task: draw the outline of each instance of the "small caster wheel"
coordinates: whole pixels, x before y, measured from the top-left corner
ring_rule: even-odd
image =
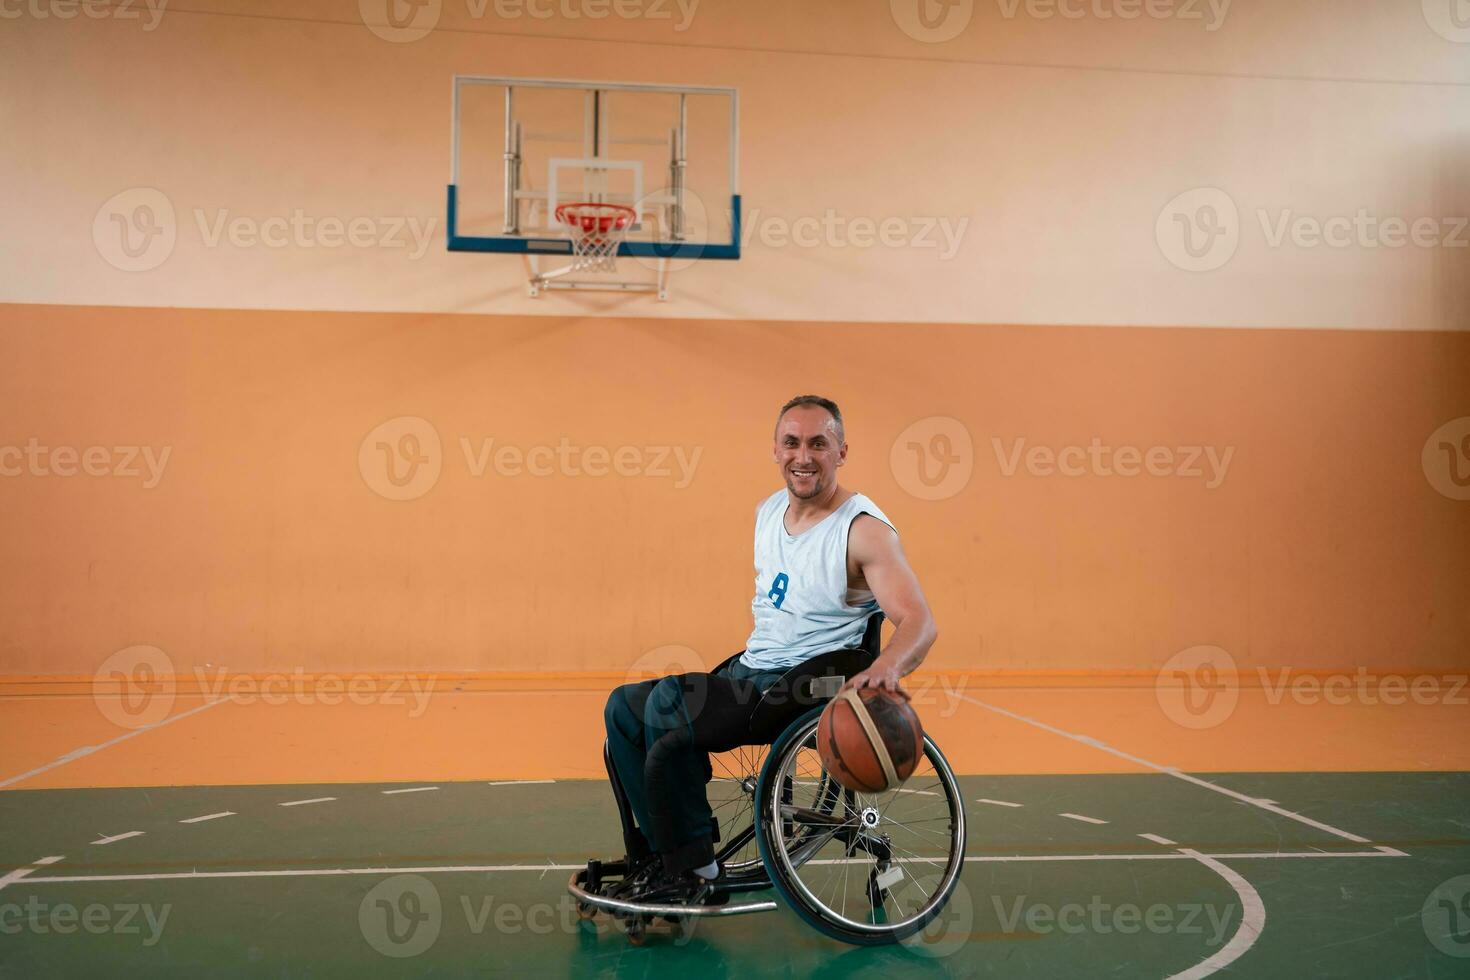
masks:
[[[579,900],[577,903],[577,913],[579,918],[583,920],[589,920],[595,918],[597,911],[597,907]]]
[[[632,916],[625,920],[623,924],[626,937],[630,944],[636,946],[643,946],[647,937],[645,920],[640,916]]]

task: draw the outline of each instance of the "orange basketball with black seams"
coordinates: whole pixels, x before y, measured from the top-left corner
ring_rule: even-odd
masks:
[[[923,754],[923,729],[917,714],[908,701],[898,695],[875,688],[845,690],[830,702],[820,717],[817,732],[818,750],[825,768],[844,788],[867,793],[880,792],[897,786],[911,775]],[[867,725],[859,712],[865,713]]]

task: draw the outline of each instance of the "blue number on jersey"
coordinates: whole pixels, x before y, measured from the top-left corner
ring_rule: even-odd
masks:
[[[789,578],[786,573],[782,572],[777,574],[767,595],[773,602],[775,608],[780,609],[784,601],[789,583]]]

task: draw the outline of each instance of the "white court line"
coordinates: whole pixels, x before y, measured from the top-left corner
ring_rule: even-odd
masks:
[[[505,872],[563,870],[576,870],[586,868],[583,862],[572,864],[443,866],[310,869],[248,870],[234,871],[52,876],[30,879],[31,884],[62,884],[96,882],[268,877],[318,877],[322,876]],[[1194,854],[1179,852],[1139,854],[1025,855],[967,856],[964,863],[1012,863],[1070,861],[1171,860],[1199,860]],[[1394,856],[1378,850],[1349,852],[1274,852],[1238,853],[1198,856],[1233,860],[1284,859],[1381,858]],[[816,860],[811,863],[865,862],[866,858]],[[928,858],[901,858],[896,863],[915,861],[933,863]]]
[[[425,786],[421,787],[406,788],[381,791],[383,795],[390,795],[431,791],[439,790],[439,786]]]
[[[40,858],[32,862],[30,866],[16,869],[0,877],[0,889],[22,879],[44,866],[51,865],[63,860],[64,856],[60,855],[53,855]]]
[[[1372,845],[1367,839],[1316,820],[1183,772],[1176,768],[1157,764],[1108,745],[1092,737],[1069,732],[1048,724],[956,692],[958,698],[999,714],[1092,747],[1137,764],[1219,793],[1356,843]]]
[[[538,779],[536,780],[510,780],[491,781],[486,784],[496,786],[503,785],[517,785],[540,784],[552,784],[557,781],[550,779]]]
[[[1061,812],[1058,816],[1086,823],[1098,825],[1106,825],[1108,821],[1084,815],[1067,812]]]
[[[33,867],[25,867],[13,870],[0,877],[0,890],[3,890],[6,886],[14,883],[29,875],[37,869]]]
[[[114,842],[144,835],[144,831],[132,831],[108,837],[103,837],[90,843],[94,845],[105,845]]]
[[[97,745],[81,747],[56,759],[49,763],[21,774],[0,781],[0,789],[7,787],[75,760],[102,750],[126,740],[183,719],[214,706],[227,702],[229,697],[209,702],[151,725],[144,726]]]
[[[1258,892],[1243,876],[1211,857],[1187,848],[1181,848],[1180,853],[1209,867],[1226,880],[1236,892],[1242,904],[1242,916],[1240,924],[1229,942],[1207,959],[1171,977],[1166,980],[1200,980],[1225,968],[1249,950],[1258,939],[1266,921],[1266,914],[1263,902]]]
[[[315,798],[284,802],[277,804],[281,807],[291,807],[318,803],[335,801],[338,798],[332,797],[324,797],[320,798]]]
[[[1149,840],[1162,845],[1171,846],[1177,846],[1175,842],[1161,836],[1150,833],[1141,833],[1136,835],[1143,839]]]
[[[1013,802],[986,798],[982,798],[975,801],[980,803],[1006,807],[1018,808],[1023,806],[1024,804]]]
[[[182,824],[194,824],[230,816],[237,815],[234,811],[225,811],[191,818],[189,818],[177,821]]]

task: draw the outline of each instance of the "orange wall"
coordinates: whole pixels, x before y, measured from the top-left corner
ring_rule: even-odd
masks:
[[[182,671],[206,663],[240,669],[622,670],[656,646],[686,645],[711,662],[741,645],[749,623],[751,520],[754,503],[779,485],[767,450],[775,408],[796,392],[826,392],[845,406],[852,454],[842,481],[871,495],[896,521],[942,626],[932,667],[1149,668],[1193,644],[1219,644],[1245,665],[1440,667],[1466,664],[1470,637],[1470,503],[1437,493],[1420,462],[1425,441],[1440,424],[1465,415],[1470,335],[1445,333],[765,323],[5,306],[0,311],[0,465],[19,465],[3,447],[146,447],[169,454],[161,479],[32,471],[0,478],[0,673],[90,674],[112,652],[138,643],[162,647]],[[1094,437],[1111,446],[1208,446],[1234,453],[1218,487],[1192,476],[1004,475],[992,443],[1085,447]],[[687,487],[671,476],[472,475],[459,440],[519,446],[671,446],[702,454]],[[442,441],[437,484],[414,500],[393,500],[374,446],[360,462],[362,441],[382,423],[405,415],[428,421]],[[910,462],[911,424],[936,416],[954,419],[973,444],[970,481],[931,501]],[[950,455],[967,458],[957,429]]]
[[[361,10],[385,10],[387,0],[176,0],[158,21],[23,16],[0,20],[0,93],[5,93],[0,185],[10,189],[0,230],[0,302],[578,316],[594,310],[645,318],[1465,330],[1470,324],[1470,140],[1470,47],[1439,35],[1416,0],[1345,4],[1338,0],[1184,0],[1132,5],[1189,14],[1177,17],[1031,16],[1051,0],[990,0],[950,4],[971,17],[958,37],[930,44],[905,34],[892,12],[918,0],[702,0],[684,31],[674,19],[496,17],[521,0],[428,0],[413,9],[439,11],[433,32],[396,44],[364,27]],[[674,303],[564,293],[528,299],[520,262],[444,250],[451,79],[457,73],[738,86],[741,93],[741,182],[751,239],[740,263],[705,263],[676,277]],[[1228,196],[1238,243],[1205,272],[1179,267],[1178,230],[1172,200],[1211,187]],[[118,269],[112,215],[129,216],[143,188],[162,194],[174,216],[175,244],[155,268]],[[277,247],[210,238],[220,221],[288,221],[299,213],[307,222],[371,220],[382,237],[362,248],[314,237]],[[1427,245],[1380,245],[1378,232],[1350,233],[1343,247],[1272,239],[1283,223],[1356,220],[1428,222]],[[814,248],[792,243],[790,227],[833,220],[901,223],[913,236],[890,248],[841,230]],[[1130,0],[1066,0],[1067,10],[1126,9]],[[606,0],[535,0],[538,9],[580,9]],[[433,229],[422,248],[397,223]],[[677,0],[618,0],[672,12]],[[958,242],[952,248],[932,229],[942,221]]]

